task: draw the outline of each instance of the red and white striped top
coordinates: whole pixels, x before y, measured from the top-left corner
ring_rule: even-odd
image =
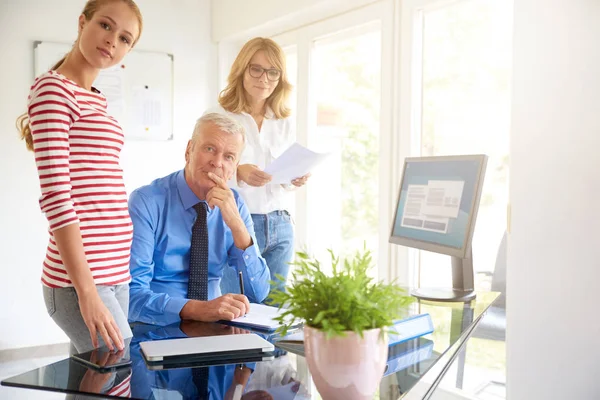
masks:
[[[54,231],[70,224],[79,223],[87,260],[96,285],[128,284],[130,280],[129,263],[133,229],[129,214],[122,170],[119,164],[119,155],[124,142],[124,136],[118,122],[107,114],[106,98],[101,94],[88,91],[55,71],[50,71],[38,77],[31,88],[28,105],[28,112],[33,139],[34,151],[41,187],[40,207],[49,221],[50,238],[43,266],[42,283],[50,287],[64,287],[73,286],[62,262],[54,238]]]
[[[117,397],[130,398],[131,396],[131,372],[124,380],[116,385],[112,388],[107,391],[106,394]]]

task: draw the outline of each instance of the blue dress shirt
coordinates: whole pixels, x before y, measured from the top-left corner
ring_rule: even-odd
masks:
[[[166,325],[180,321],[180,311],[187,302],[190,251],[192,230],[197,214],[193,206],[200,201],[186,183],[183,169],[154,181],[149,185],[137,189],[130,195],[129,210],[134,228],[130,267],[131,272],[129,320],[159,325]],[[259,303],[267,297],[270,289],[270,272],[257,246],[252,220],[248,209],[240,195],[233,190],[239,212],[252,238],[253,244],[245,250],[235,247],[231,230],[224,222],[219,208],[208,209],[207,218],[209,237],[208,293],[209,301],[220,296],[220,283],[224,269],[230,266],[243,273],[244,289],[249,301]]]

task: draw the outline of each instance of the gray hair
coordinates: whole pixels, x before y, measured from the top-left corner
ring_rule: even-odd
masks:
[[[199,134],[201,125],[205,123],[212,123],[219,127],[223,131],[230,134],[234,135],[238,134],[242,136],[242,141],[245,146],[245,130],[243,126],[237,121],[233,118],[227,115],[219,113],[214,112],[210,112],[205,114],[200,118],[196,122],[192,136],[192,141],[195,141]]]

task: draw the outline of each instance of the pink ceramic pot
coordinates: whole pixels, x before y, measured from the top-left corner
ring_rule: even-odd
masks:
[[[386,365],[388,350],[388,342],[387,335],[380,339],[380,329],[376,329],[365,331],[362,338],[354,332],[346,332],[346,336],[327,339],[325,333],[319,330],[305,326],[304,333],[305,355],[311,375],[319,392],[324,400],[337,400],[372,399],[380,383]]]

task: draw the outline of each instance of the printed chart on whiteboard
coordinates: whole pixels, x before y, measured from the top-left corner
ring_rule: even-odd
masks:
[[[106,96],[108,104],[108,113],[119,121],[123,128],[126,139],[147,140],[171,140],[173,136],[173,56],[166,53],[139,51],[133,50],[124,58],[122,62],[108,69],[101,71],[93,85]],[[63,43],[45,42],[34,42],[35,77],[47,71],[70,50],[71,45]]]

